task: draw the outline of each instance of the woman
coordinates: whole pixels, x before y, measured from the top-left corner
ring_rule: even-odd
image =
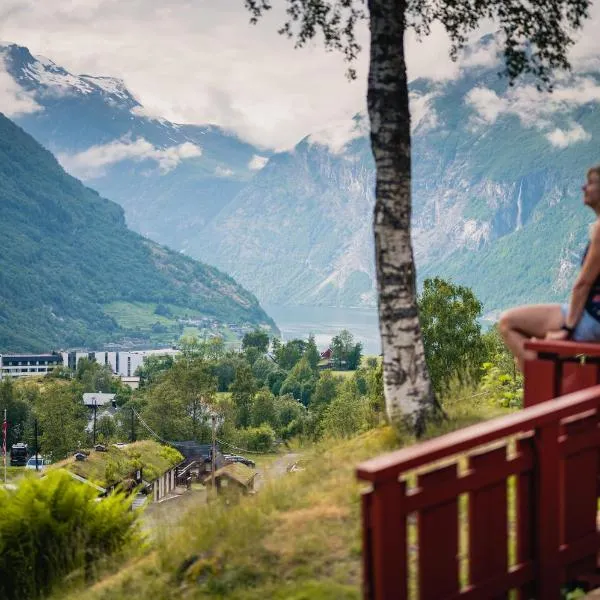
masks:
[[[525,359],[535,358],[535,352],[524,350],[524,342],[531,338],[544,338],[554,340],[600,341],[600,164],[588,170],[586,183],[583,187],[584,201],[596,214],[596,221],[590,226],[590,241],[584,255],[580,272],[572,288],[570,304],[543,304],[513,308],[502,314],[499,321],[499,330],[506,344],[513,354],[522,372]]]

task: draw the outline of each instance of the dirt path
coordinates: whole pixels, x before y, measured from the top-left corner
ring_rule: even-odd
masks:
[[[288,453],[284,455],[274,460],[274,461],[264,468],[257,468],[258,475],[255,481],[255,490],[259,490],[266,481],[279,477],[287,473],[287,469],[301,457],[301,453]]]

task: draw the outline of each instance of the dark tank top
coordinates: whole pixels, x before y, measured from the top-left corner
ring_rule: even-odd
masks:
[[[598,275],[591,288],[586,301],[585,310],[600,323],[600,275]],[[583,265],[584,261],[589,249],[590,244],[588,243],[584,252],[581,263]]]

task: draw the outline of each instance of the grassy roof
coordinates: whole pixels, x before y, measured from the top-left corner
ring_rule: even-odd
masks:
[[[183,456],[175,449],[168,446],[164,446],[152,440],[142,440],[119,448],[111,445],[107,446],[107,452],[99,452],[92,450],[85,461],[78,461],[72,456],[49,467],[49,469],[64,468],[103,487],[109,487],[131,476],[138,468],[142,468],[142,477],[147,481],[151,481],[169,469],[183,460]]]
[[[215,472],[215,477],[218,477],[222,475],[226,475],[233,479],[242,485],[245,486],[249,485],[252,480],[256,475],[256,471],[241,463],[230,463]]]

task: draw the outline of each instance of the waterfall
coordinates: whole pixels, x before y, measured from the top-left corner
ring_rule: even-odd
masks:
[[[519,187],[519,191],[517,201],[517,211],[515,231],[519,231],[522,227],[522,184],[523,180],[521,179]]]

